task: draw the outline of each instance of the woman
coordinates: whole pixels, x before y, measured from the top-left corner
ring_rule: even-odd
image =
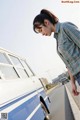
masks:
[[[54,38],[56,39],[57,43],[57,50],[58,54],[61,58],[67,67],[68,71],[70,75],[72,88],[72,91],[74,95],[78,95],[80,93],[77,91],[77,87],[75,81],[76,79],[78,83],[80,86],[80,32],[77,27],[77,26],[69,22],[60,23],[57,17],[49,11],[44,9],[42,9],[39,15],[37,15],[34,19],[33,24],[33,28],[36,33],[41,33],[42,35],[49,36],[53,33],[54,33]]]

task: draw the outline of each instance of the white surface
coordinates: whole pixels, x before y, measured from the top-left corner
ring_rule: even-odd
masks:
[[[80,120],[80,111],[77,105],[71,95],[67,87],[66,88],[67,92],[70,103],[72,110],[72,111],[74,115],[75,120]],[[79,98],[80,100],[80,95]]]

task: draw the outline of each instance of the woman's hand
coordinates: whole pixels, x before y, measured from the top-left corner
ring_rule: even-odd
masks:
[[[78,96],[79,94],[78,90],[77,92],[77,87],[75,83],[72,83],[72,92],[74,96]]]
[[[72,75],[69,69],[68,68],[68,72],[70,76],[72,88],[72,92],[74,96],[78,96],[79,94],[79,92],[77,90],[77,86],[76,85],[74,76]]]

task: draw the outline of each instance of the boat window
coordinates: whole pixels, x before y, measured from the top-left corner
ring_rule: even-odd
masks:
[[[0,65],[0,70],[2,74],[3,78],[8,79],[15,79],[19,77],[14,68],[10,66],[8,66]]]
[[[28,76],[25,70],[23,69],[17,68],[22,78],[27,78]]]
[[[10,62],[4,53],[0,53],[0,63],[12,64]]]
[[[22,64],[18,58],[13,56],[9,55],[11,59],[17,70],[19,74],[22,78],[24,78],[28,77],[28,76]]]
[[[21,59],[21,62],[24,67],[25,68],[27,73],[29,76],[33,76],[33,73],[30,69],[25,61]]]
[[[18,67],[22,68],[23,67],[21,63],[18,58],[13,56],[9,55],[11,59],[14,64],[14,66],[15,64],[17,68]]]

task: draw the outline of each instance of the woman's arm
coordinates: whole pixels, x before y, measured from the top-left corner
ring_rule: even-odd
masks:
[[[69,69],[68,68],[68,72],[70,77],[72,88],[72,92],[75,96],[79,95],[79,92],[77,90],[77,86],[76,85],[74,76],[72,75]]]

